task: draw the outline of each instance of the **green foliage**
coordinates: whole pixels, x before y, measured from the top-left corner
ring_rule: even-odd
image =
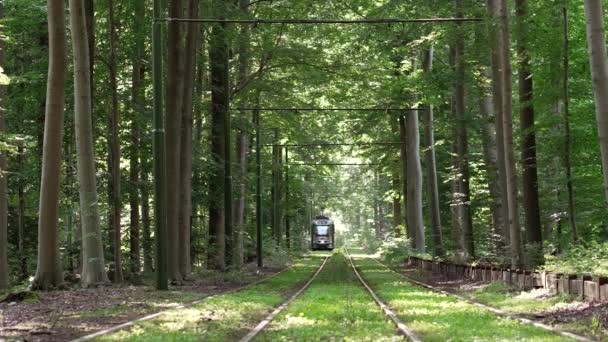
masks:
[[[405,262],[409,256],[419,256],[419,255],[414,248],[412,248],[410,240],[406,238],[400,237],[389,236],[385,238],[378,250],[381,259],[386,263],[390,265],[397,265],[401,264]],[[431,256],[425,255],[427,257]]]
[[[545,256],[546,261],[544,266],[540,269],[562,273],[592,273],[598,275],[608,275],[608,243],[596,243],[592,242],[587,245],[573,245],[563,254],[558,256],[548,255]]]

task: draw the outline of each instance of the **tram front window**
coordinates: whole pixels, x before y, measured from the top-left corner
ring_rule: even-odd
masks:
[[[316,226],[316,235],[321,236],[327,236],[329,231],[329,226]]]

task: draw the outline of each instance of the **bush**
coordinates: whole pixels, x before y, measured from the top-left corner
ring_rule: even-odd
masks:
[[[403,263],[408,257],[412,256],[416,256],[431,259],[431,256],[427,254],[422,254],[417,253],[415,249],[412,248],[410,244],[410,240],[402,237],[395,237],[391,235],[384,240],[378,249],[379,254],[381,259],[387,264],[392,265]]]
[[[598,275],[608,275],[608,243],[597,243],[593,242],[588,245],[577,245],[572,247],[567,251],[561,255],[545,255],[545,264],[540,270],[564,273],[592,273]]]

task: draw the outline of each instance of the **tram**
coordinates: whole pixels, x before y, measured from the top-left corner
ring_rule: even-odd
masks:
[[[326,216],[321,215],[316,217],[312,222],[311,229],[311,250],[333,250],[335,245],[335,229],[334,222]]]

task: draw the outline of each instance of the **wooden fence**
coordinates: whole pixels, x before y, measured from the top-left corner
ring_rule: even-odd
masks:
[[[475,266],[428,260],[416,257],[408,257],[408,265],[418,269],[438,274],[449,280],[469,279],[475,281],[489,283],[502,281],[521,290],[537,288],[544,288],[549,290],[551,294],[568,294],[577,295],[589,301],[608,301],[608,277],[601,277],[588,274],[569,274],[550,272],[532,272],[500,268],[492,266]]]

